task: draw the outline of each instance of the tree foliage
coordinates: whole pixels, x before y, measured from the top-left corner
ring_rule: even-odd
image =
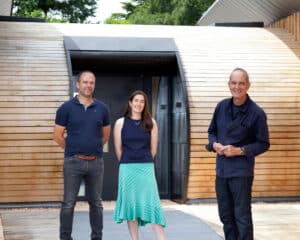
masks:
[[[40,17],[45,18],[46,21],[59,21],[74,23],[83,23],[87,21],[88,17],[94,17],[97,7],[97,0],[14,0],[14,16],[33,17]]]
[[[123,16],[122,20],[126,20],[129,24],[152,24],[175,25],[195,25],[198,20],[207,9],[215,0],[131,0],[128,2],[123,2],[123,9],[127,12]],[[120,15],[112,15],[110,19],[116,16],[120,19]]]

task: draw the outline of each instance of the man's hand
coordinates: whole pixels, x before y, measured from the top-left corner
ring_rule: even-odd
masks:
[[[224,155],[224,153],[226,146],[223,145],[219,143],[215,142],[213,144],[213,148],[216,152],[216,153],[220,155]]]
[[[223,147],[225,148],[224,149],[223,153],[226,157],[230,157],[237,156],[241,155],[241,151],[240,147],[236,147],[231,145],[227,145]]]

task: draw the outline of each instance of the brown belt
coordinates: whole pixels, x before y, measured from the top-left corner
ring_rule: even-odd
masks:
[[[80,154],[75,154],[75,157],[85,160],[95,160],[96,158],[96,156],[90,156],[92,155],[88,156]]]

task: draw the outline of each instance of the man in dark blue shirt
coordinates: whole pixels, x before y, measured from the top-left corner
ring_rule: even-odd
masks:
[[[266,115],[263,110],[255,102],[251,100],[247,92],[250,87],[250,83],[248,74],[243,68],[236,68],[231,73],[228,85],[232,95],[232,98],[222,100],[217,106],[213,115],[208,131],[209,143],[206,147],[208,151],[213,151],[217,153],[216,174],[216,192],[220,219],[223,224],[224,234],[226,240],[253,240],[253,228],[251,208],[252,187],[254,172],[255,157],[269,149],[269,135]]]
[[[110,130],[109,111],[105,104],[93,98],[93,94],[96,80],[95,75],[89,71],[83,71],[79,76],[76,85],[78,89],[78,95],[72,99],[62,104],[58,109],[56,115],[54,133],[54,139],[65,151],[64,170],[64,195],[60,215],[60,240],[72,240],[72,236],[73,214],[77,196],[82,179],[85,180],[86,193],[90,208],[91,240],[102,240],[103,216],[103,211],[101,195],[102,191],[104,164],[102,156],[103,152],[103,145],[109,140]]]

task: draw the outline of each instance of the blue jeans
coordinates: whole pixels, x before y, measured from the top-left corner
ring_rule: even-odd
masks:
[[[226,240],[253,240],[253,228],[251,208],[252,186],[253,181],[253,177],[239,177],[223,178],[216,176],[216,190],[218,205],[220,219],[223,224],[224,235]]]
[[[64,196],[60,213],[60,240],[72,240],[71,236],[72,232],[74,209],[81,182],[84,178],[85,182],[85,186],[86,194],[89,205],[89,213],[91,229],[91,240],[102,240],[103,216],[102,198],[101,200],[103,181],[104,163],[102,158],[97,158],[89,161],[80,159],[74,156],[65,158],[64,165]]]

